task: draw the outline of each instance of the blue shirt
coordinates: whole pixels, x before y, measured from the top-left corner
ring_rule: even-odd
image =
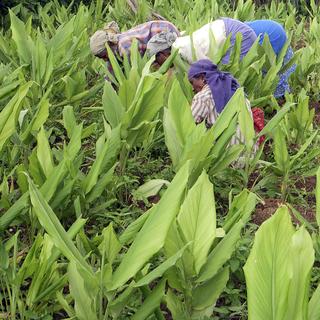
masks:
[[[287,40],[287,37],[286,32],[282,25],[272,20],[253,20],[255,21],[245,22],[245,24],[247,24],[254,31],[257,36],[260,36],[259,43],[262,44],[264,37],[265,33],[269,36],[270,43],[276,55],[278,55],[285,44]]]

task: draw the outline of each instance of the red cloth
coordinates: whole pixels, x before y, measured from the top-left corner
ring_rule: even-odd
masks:
[[[256,108],[252,108],[253,119],[254,125],[255,132],[258,133],[263,129],[265,125],[264,120],[264,113],[262,109],[255,107]],[[258,141],[259,145],[260,145],[264,142],[265,138],[265,136],[261,136]]]

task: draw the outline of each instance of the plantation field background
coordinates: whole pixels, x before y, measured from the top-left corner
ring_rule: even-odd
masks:
[[[59,2],[53,1],[1,1],[0,9],[0,319],[78,319],[82,320],[109,319],[182,319],[320,320],[320,315],[320,173],[319,169],[320,151],[319,129],[320,119],[320,10],[317,2],[245,1],[164,0]],[[107,83],[105,62],[91,55],[89,37],[107,22],[115,20],[123,31],[146,21],[163,17],[176,25],[179,29],[191,33],[209,21],[225,16],[240,20],[271,19],[280,22],[288,32],[289,40],[277,58],[267,38],[260,47],[257,41],[246,57],[240,62],[240,37],[237,41],[228,65],[222,65],[223,50],[212,49],[211,58],[223,70],[231,72],[243,86],[232,98],[214,126],[208,130],[202,125],[195,126],[190,109],[193,92],[186,75],[188,66],[174,53],[158,71],[152,68],[153,61],[139,55],[135,44],[121,67],[110,53],[114,74]],[[290,80],[291,92],[278,101],[272,96],[278,80],[277,74],[294,64],[298,65]],[[267,125],[257,137],[245,106],[245,93],[253,107],[263,108]],[[228,143],[239,124],[247,144],[229,147]],[[294,51],[294,58],[283,68],[283,58],[290,43]],[[252,146],[261,135],[266,140],[255,156],[251,156]],[[239,166],[236,161],[240,156],[243,165]]]

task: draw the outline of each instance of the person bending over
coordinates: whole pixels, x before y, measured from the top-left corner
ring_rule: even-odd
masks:
[[[207,59],[203,59],[191,64],[188,74],[188,78],[192,86],[195,93],[191,106],[191,111],[196,124],[204,122],[207,128],[210,128],[216,121],[233,95],[240,86],[237,80],[229,73],[220,71],[217,66]],[[264,126],[264,115],[262,110],[258,108],[251,109],[249,100],[246,98],[246,105],[251,114],[255,130],[257,133],[261,131]],[[238,126],[236,132],[230,141],[230,145],[245,143],[244,137]],[[264,140],[260,138],[254,148],[256,152],[259,145]]]
[[[180,56],[190,64],[193,62],[192,43],[195,50],[196,59],[208,59],[210,54],[210,44],[211,40],[210,33],[214,36],[216,46],[221,49],[230,34],[230,48],[222,59],[222,64],[227,64],[230,59],[230,53],[236,42],[236,35],[241,32],[242,36],[242,40],[240,57],[241,59],[246,55],[257,38],[257,36],[249,26],[237,20],[229,18],[221,18],[205,25],[196,31],[190,36],[176,37],[170,32],[162,32],[156,35],[148,42],[147,49],[149,56],[156,55],[156,61],[161,66],[170,55],[172,49],[178,49]]]
[[[288,39],[286,32],[282,25],[272,20],[254,20],[254,21],[245,22],[255,33],[259,37],[259,43],[262,44],[264,39],[264,35],[268,35],[270,43],[273,49],[274,53],[278,56]],[[292,66],[282,73],[278,73],[279,81],[275,90],[274,95],[277,98],[283,97],[286,92],[290,92],[290,87],[288,81],[289,77],[296,70],[296,65],[292,65]],[[289,46],[283,60],[283,66],[287,64],[290,61],[294,54],[291,46]]]

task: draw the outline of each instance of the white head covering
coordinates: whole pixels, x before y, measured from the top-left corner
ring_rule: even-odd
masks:
[[[107,42],[116,43],[118,42],[118,38],[120,31],[118,26],[116,22],[113,21],[109,23],[101,30],[97,30],[90,38],[90,48],[92,53],[96,56],[102,53],[106,50],[106,44]]]
[[[147,45],[147,55],[152,56],[160,52],[170,48],[177,38],[177,34],[173,32],[169,32],[163,31],[153,36],[149,41]]]

